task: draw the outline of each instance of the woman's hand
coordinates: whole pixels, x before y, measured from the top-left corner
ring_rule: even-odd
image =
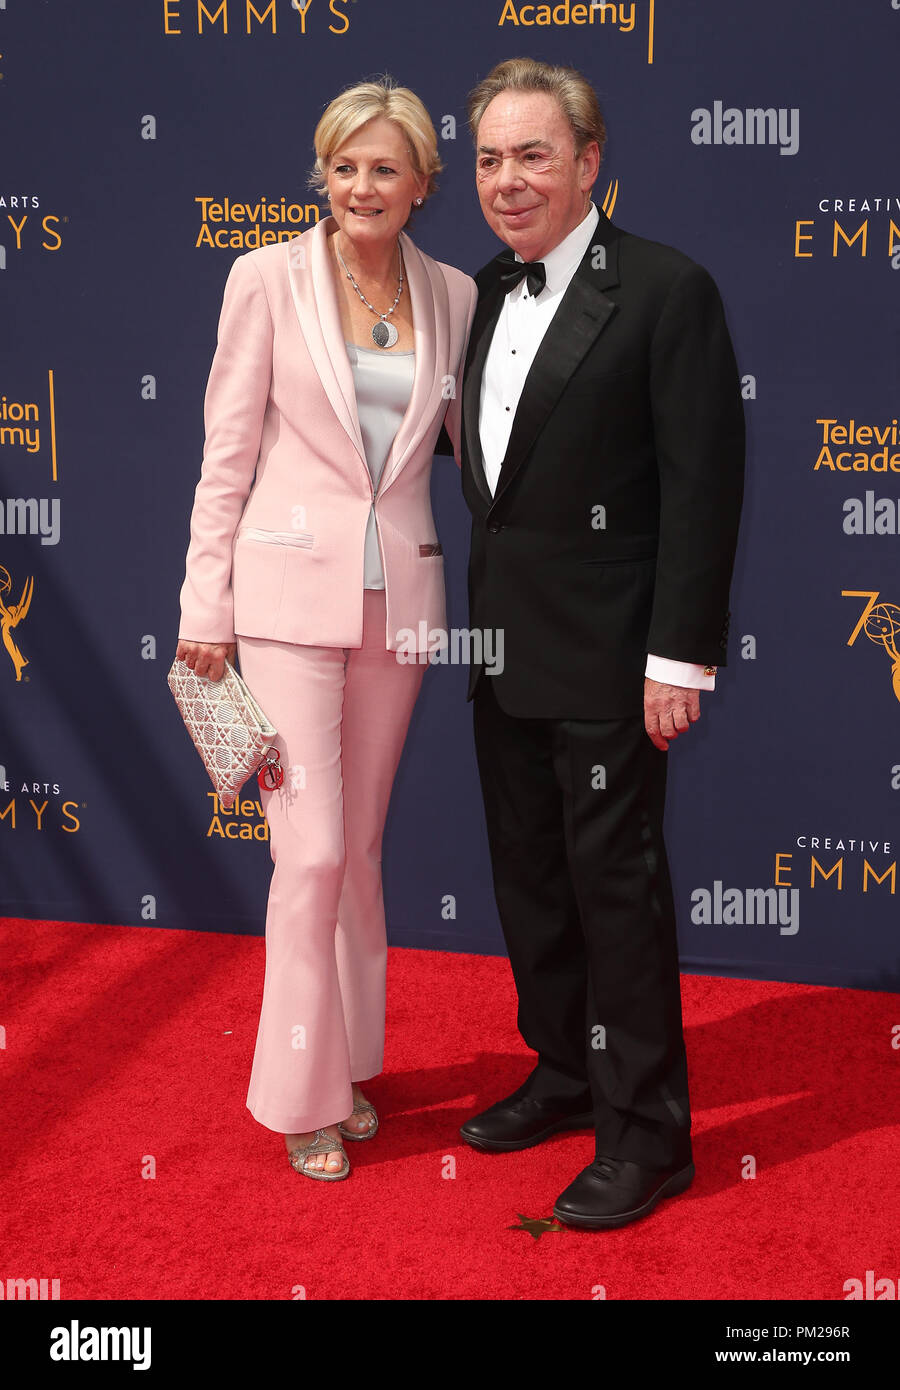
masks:
[[[213,681],[218,681],[224,673],[226,659],[233,665],[235,660],[236,644],[196,642],[184,639],[179,639],[176,651],[176,659],[183,659],[189,668],[198,676],[206,676]]]

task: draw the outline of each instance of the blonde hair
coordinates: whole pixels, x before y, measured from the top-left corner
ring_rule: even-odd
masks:
[[[495,97],[506,91],[546,93],[556,100],[573,133],[576,158],[591,141],[598,144],[601,162],[606,141],[606,128],[596,93],[588,80],[576,69],[525,58],[516,58],[497,64],[469,95],[467,107],[469,123],[473,138],[477,139],[477,130],[486,108]]]
[[[383,117],[396,123],[402,129],[413,170],[426,181],[424,199],[436,192],[436,176],[443,168],[438,152],[437,135],[427,110],[416,94],[406,87],[396,86],[388,75],[377,81],[358,83],[347,88],[329,103],[314,132],[316,160],[308,181],[320,196],[327,197],[327,170],[332,156],[356,131],[373,119]]]

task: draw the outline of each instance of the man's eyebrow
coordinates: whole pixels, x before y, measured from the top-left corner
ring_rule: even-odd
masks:
[[[538,138],[534,138],[512,147],[513,153],[518,153],[532,149],[537,147],[548,146],[549,142],[543,139]],[[497,155],[502,152],[494,147],[483,145],[478,146],[478,153],[483,153]]]

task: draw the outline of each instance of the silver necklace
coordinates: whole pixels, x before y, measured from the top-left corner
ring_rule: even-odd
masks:
[[[391,308],[383,315],[367,300],[343,259],[337,241],[335,241],[335,250],[340,263],[362,302],[378,317],[378,322],[372,326],[372,339],[378,348],[389,349],[395,345],[399,337],[397,328],[386,320],[394,313],[402,293],[403,283],[403,269],[402,256],[398,246],[399,268],[399,282],[396,296]]]

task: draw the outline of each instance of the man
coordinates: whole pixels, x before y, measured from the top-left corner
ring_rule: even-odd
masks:
[[[587,1229],[622,1226],[689,1186],[694,1174],[673,900],[662,832],[667,746],[700,717],[699,689],[713,689],[716,665],[724,660],[728,597],[742,496],[744,424],[738,373],[717,287],[707,272],[680,252],[615,228],[590,201],[606,138],[594,89],[575,71],[519,58],[497,66],[469,97],[478,193],[484,217],[509,250],[483,268],[462,391],[461,457],[464,493],[473,518],[469,592],[472,629],[504,629],[504,664],[499,674],[473,665],[469,687],[497,902],[519,998],[518,1025],[538,1061],[522,1087],[461,1127],[463,1138],[483,1151],[521,1150],[567,1128],[594,1127],[596,1159],[558,1196],[554,1216]]]

